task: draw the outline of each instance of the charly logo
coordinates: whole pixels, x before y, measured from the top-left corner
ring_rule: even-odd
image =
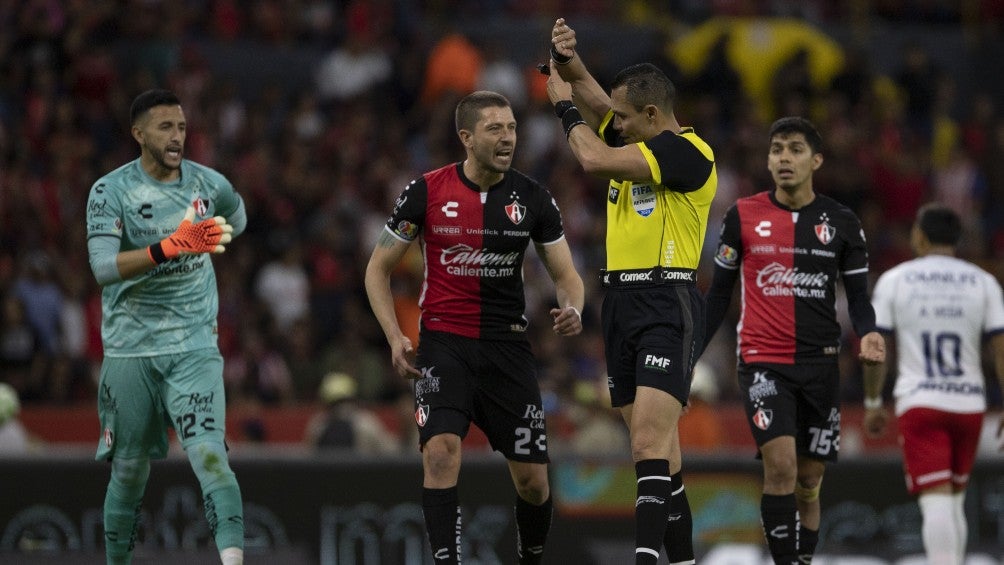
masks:
[[[771,228],[773,223],[768,220],[761,220],[758,224],[754,229],[755,232],[762,237],[770,237],[772,233]]]

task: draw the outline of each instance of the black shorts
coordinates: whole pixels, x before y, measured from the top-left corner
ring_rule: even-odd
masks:
[[[537,463],[548,463],[545,425],[535,359],[529,344],[526,340],[479,340],[448,333],[422,330],[415,365],[426,376],[414,382],[416,414],[420,440],[422,446],[433,436],[450,432],[464,438],[472,421],[485,433],[493,449],[500,452],[509,460]]]
[[[645,386],[665,391],[686,405],[689,396],[690,384],[697,346],[702,344],[705,332],[704,300],[693,284],[664,284],[632,288],[610,288],[605,295],[602,308],[602,323],[609,387],[613,407],[619,407],[634,403],[636,387]]]
[[[840,438],[839,384],[839,368],[837,362],[827,363],[790,365],[765,363],[759,364],[747,364],[740,362],[738,368],[739,384],[753,438],[758,446],[780,436],[795,436],[797,454],[827,461],[837,461]]]

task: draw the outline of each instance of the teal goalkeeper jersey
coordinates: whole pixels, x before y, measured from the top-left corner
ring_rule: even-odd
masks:
[[[102,335],[105,355],[109,357],[136,357],[177,353],[216,346],[217,334],[218,291],[210,254],[181,255],[164,263],[139,276],[105,285],[102,292]],[[158,182],[145,173],[137,159],[105,175],[92,186],[87,205],[87,238],[111,236],[120,240],[119,252],[144,248],[161,240],[176,231],[189,205],[197,211],[194,223],[218,215],[228,217],[244,207],[241,199],[227,179],[215,170],[186,160],[182,160],[180,180],[169,183]]]

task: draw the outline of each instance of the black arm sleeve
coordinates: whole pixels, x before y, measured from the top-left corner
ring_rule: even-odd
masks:
[[[728,310],[731,300],[734,286],[739,274],[738,270],[728,269],[715,265],[711,284],[705,297],[706,307],[706,316],[705,339],[701,347],[701,354],[720,326]]]
[[[843,281],[848,303],[848,310],[855,332],[859,337],[876,330],[876,318],[874,309],[869,299],[867,287],[867,273],[860,273],[852,275],[844,275]]]

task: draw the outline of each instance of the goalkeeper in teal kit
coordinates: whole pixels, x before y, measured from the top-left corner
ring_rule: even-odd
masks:
[[[167,456],[169,426],[174,428],[200,484],[208,521],[224,565],[243,563],[244,528],[241,492],[226,453],[223,361],[217,345],[218,292],[210,253],[221,253],[232,238],[242,232],[247,222],[243,201],[226,178],[210,168],[183,159],[187,123],[178,98],[168,90],[150,90],[136,97],[130,110],[131,132],[141,150],[140,157],[103,176],[91,188],[87,209],[88,252],[91,268],[102,289],[102,334],[104,357],[100,377],[98,407],[101,429],[96,459],[111,462],[111,477],[106,492],[103,514],[107,564],[130,563],[135,545],[139,513],[152,459]]]

